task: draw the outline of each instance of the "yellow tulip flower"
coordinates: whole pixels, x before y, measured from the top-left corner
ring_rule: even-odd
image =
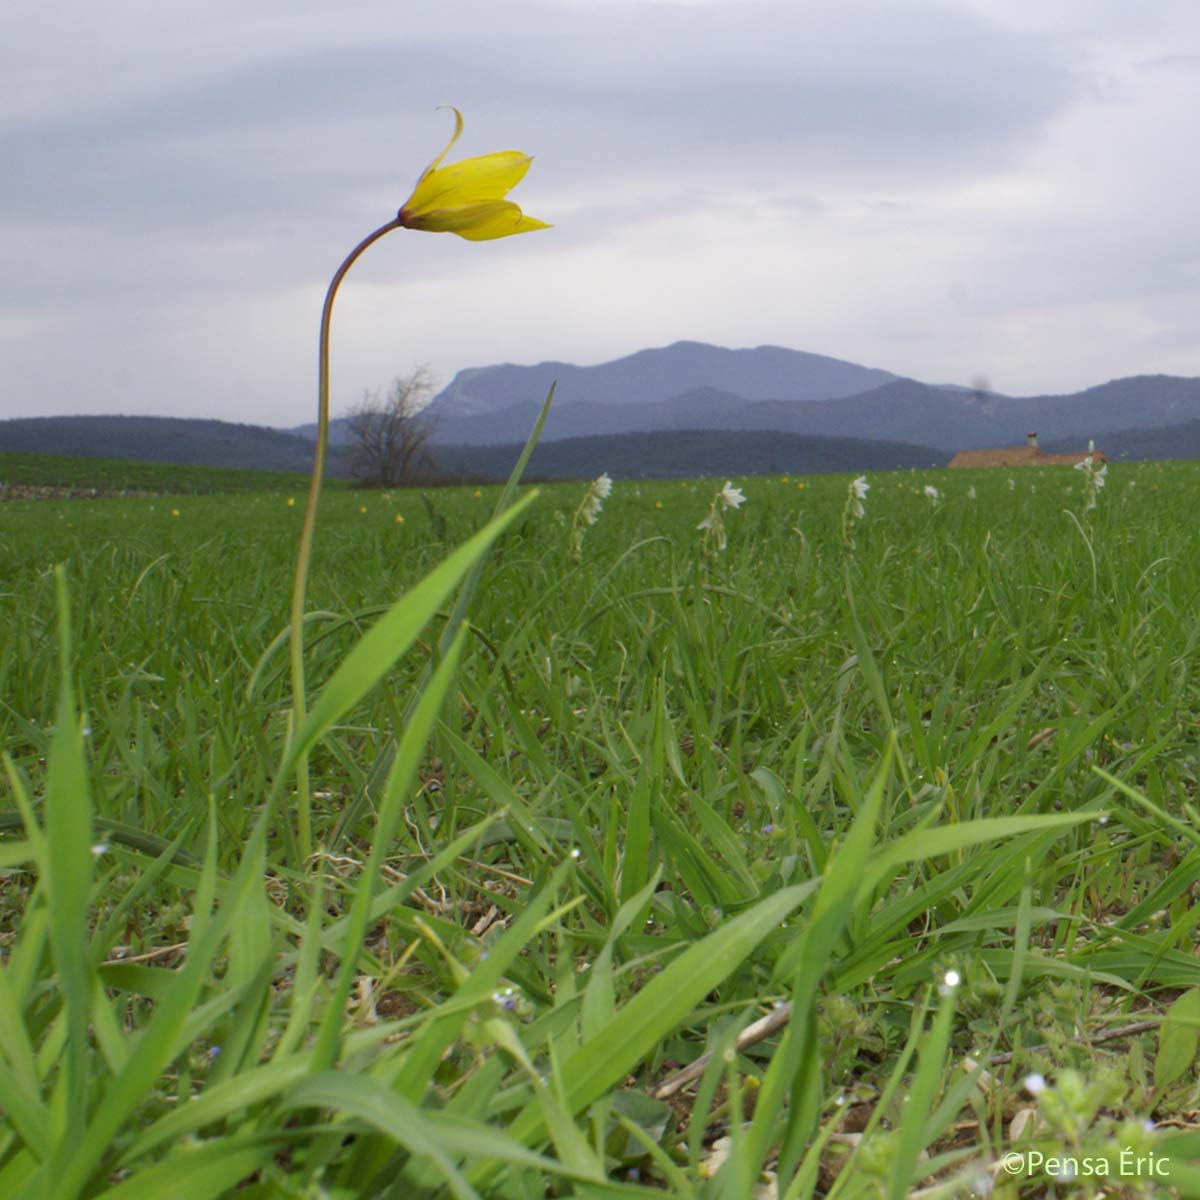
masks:
[[[549,227],[546,223],[524,215],[520,207],[504,198],[524,177],[533,158],[519,151],[504,151],[469,159],[444,167],[440,165],[463,132],[464,120],[458,109],[448,105],[456,115],[456,129],[447,146],[422,174],[412,194],[398,213],[398,222],[405,228],[435,232],[451,232],[469,240],[489,240]]]

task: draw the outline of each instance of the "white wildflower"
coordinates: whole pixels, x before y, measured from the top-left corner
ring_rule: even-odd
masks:
[[[844,545],[849,549],[854,549],[853,531],[855,524],[865,516],[865,507],[863,502],[866,498],[870,488],[865,475],[860,475],[851,481],[848,488],[847,498],[842,515],[842,533]]]
[[[935,487],[931,485],[925,485],[924,489],[924,495],[930,500],[933,505],[936,505],[940,499],[940,491]]]
[[[727,481],[718,496],[719,501],[726,509],[737,509],[746,500],[742,490],[733,486],[731,481]]]
[[[571,557],[576,561],[580,560],[582,551],[583,531],[582,525],[593,526],[603,508],[603,502],[612,494],[613,481],[605,472],[590,484],[579,506],[573,516],[569,541]]]
[[[977,495],[976,489],[974,485],[970,485],[967,492],[967,497],[971,500],[975,500]]]
[[[1014,480],[1011,476],[1007,481],[1008,486],[1009,490],[1015,490],[1016,485]]]
[[[696,527],[704,534],[702,547],[704,554],[712,554],[725,549],[727,545],[727,536],[722,516],[722,510],[735,510],[746,501],[742,490],[733,486],[732,481],[727,481],[711,502],[707,515]]]
[[[1089,454],[1083,459],[1075,464],[1075,469],[1081,471],[1084,477],[1083,488],[1085,500],[1084,512],[1089,511],[1097,507],[1098,492],[1105,486],[1107,471],[1107,462],[1102,462],[1097,467],[1094,456],[1094,443],[1089,441]]]

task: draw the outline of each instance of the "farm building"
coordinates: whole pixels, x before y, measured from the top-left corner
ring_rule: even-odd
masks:
[[[1104,463],[1108,460],[1101,450],[1082,451],[1062,454],[1047,454],[1039,447],[1036,433],[1032,432],[1027,435],[1026,445],[1021,446],[959,451],[950,462],[948,467],[955,468],[1010,467],[1027,466],[1075,465],[1088,457],[1089,453],[1095,462]]]

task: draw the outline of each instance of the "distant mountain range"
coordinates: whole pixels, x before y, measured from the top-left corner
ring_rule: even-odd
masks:
[[[513,406],[542,400],[556,379],[561,409],[598,405],[634,409],[706,387],[748,400],[783,398],[800,401],[835,399],[860,393],[898,379],[894,374],[820,355],[771,346],[748,349],[728,349],[704,343],[683,341],[661,348],[643,350],[622,358],[587,368],[555,361],[529,366],[507,364],[462,370],[434,400],[431,409],[444,422],[494,414]]]
[[[1200,379],[1160,375],[1123,378],[1067,395],[1015,397],[919,381],[828,357],[773,346],[731,350],[698,342],[679,342],[587,368],[565,363],[504,364],[461,371],[428,407],[437,429],[430,445],[442,472],[452,475],[504,475],[530,431],[550,386],[557,379],[556,399],[531,469],[548,478],[607,469],[614,477],[869,469],[939,463],[960,449],[1019,444],[1033,430],[1047,448],[1079,449],[1092,437],[1111,458],[1200,457]],[[171,418],[87,416],[0,421],[0,449],[301,471],[310,469],[315,424],[282,430],[212,421]],[[348,474],[345,422],[333,422],[330,473]]]
[[[772,346],[735,350],[693,342],[681,342],[587,368],[556,362],[523,367],[507,364],[461,371],[427,408],[436,425],[434,445],[491,445],[524,442],[551,384],[557,378],[556,401],[542,437],[546,442],[581,437],[683,430],[777,431],[800,435],[891,441],[930,446],[946,451],[1020,443],[1033,430],[1046,442],[1068,439],[1073,445],[1117,431],[1144,430],[1200,420],[1200,379],[1155,375],[1119,379],[1073,394],[1017,397],[919,381],[827,357]],[[333,443],[345,440],[344,425],[334,422]],[[314,425],[291,430],[303,436],[315,436]]]

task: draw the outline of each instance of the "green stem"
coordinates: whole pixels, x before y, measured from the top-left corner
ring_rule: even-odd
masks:
[[[329,348],[331,315],[336,294],[347,272],[368,247],[392,230],[401,227],[400,219],[394,219],[365,237],[344,260],[333,277],[325,296],[320,329],[318,376],[318,431],[313,471],[298,551],[290,618],[290,655],[293,699],[292,706],[291,737],[297,736],[306,719],[306,696],[303,655],[303,619],[306,591],[317,512],[327,457],[329,429]],[[311,798],[309,787],[307,753],[298,760],[296,771],[299,806],[299,850],[301,861],[306,862],[312,853]]]

